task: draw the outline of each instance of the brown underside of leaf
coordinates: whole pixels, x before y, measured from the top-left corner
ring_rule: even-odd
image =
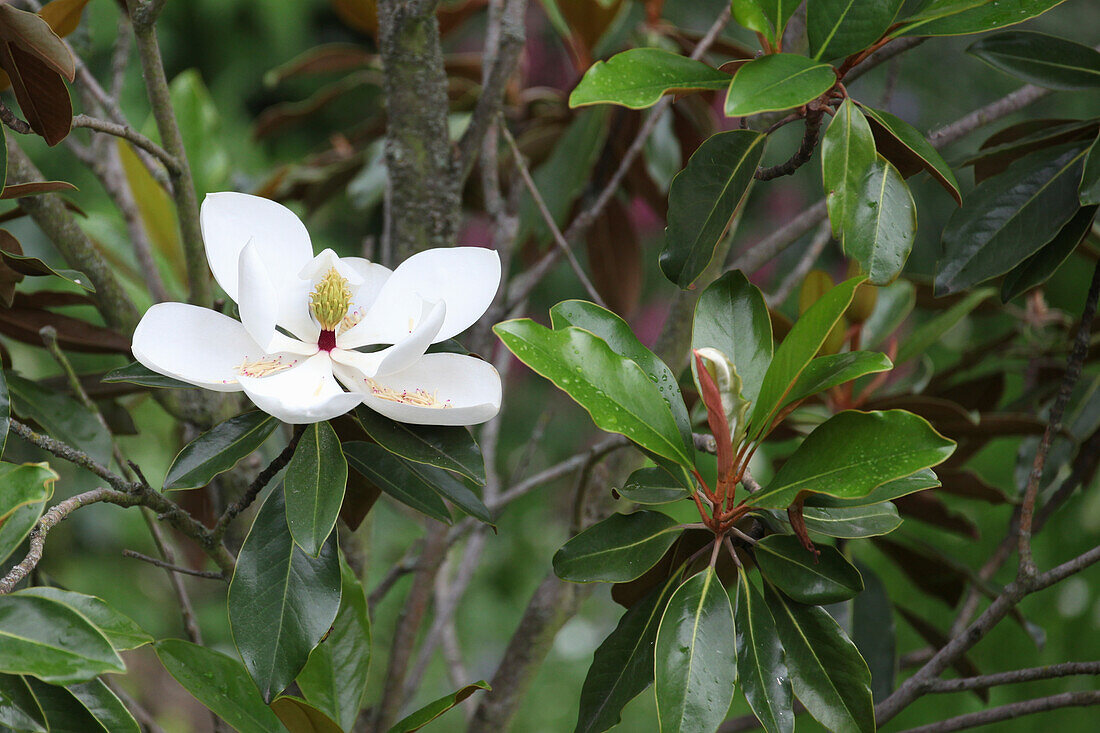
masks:
[[[73,113],[69,93],[61,76],[37,57],[8,42],[0,42],[0,64],[7,73],[12,84],[12,88],[24,116],[34,131],[45,139],[47,145],[54,146],[70,133]]]

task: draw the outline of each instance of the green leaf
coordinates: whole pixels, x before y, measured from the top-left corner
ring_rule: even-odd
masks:
[[[154,388],[162,388],[185,389],[194,388],[194,385],[154,372],[138,362],[134,362],[126,366],[108,372],[100,381],[107,383],[131,383]]]
[[[674,592],[662,617],[655,642],[655,685],[660,730],[664,733],[714,731],[725,717],[731,703],[736,679],[734,618],[729,599],[713,568],[708,567],[685,582]]]
[[[1015,297],[1045,282],[1057,270],[1089,233],[1098,207],[1094,205],[1081,208],[1062,228],[1052,241],[1018,265],[1006,275],[1002,283],[1001,294],[1002,302],[1006,303]]]
[[[13,595],[41,597],[66,605],[77,612],[94,625],[107,639],[113,648],[119,651],[134,649],[153,642],[154,638],[130,618],[115,609],[99,597],[45,586],[34,586],[19,591]]]
[[[5,250],[0,250],[0,257],[7,266],[16,272],[29,276],[55,276],[74,284],[90,293],[96,293],[95,288],[89,277],[80,271],[53,267],[37,257],[12,253]]]
[[[495,527],[494,520],[491,512],[477,495],[461,480],[453,474],[447,471],[426,465],[399,459],[410,470],[417,475],[432,489],[441,497],[452,503],[464,512],[480,521]]]
[[[738,681],[753,712],[767,733],[792,733],[795,728],[792,688],[784,658],[784,650],[778,637],[774,620],[758,591],[748,582],[747,573],[741,572],[738,576],[735,616]]]
[[[905,320],[915,307],[916,301],[916,293],[913,284],[905,280],[899,280],[886,287],[877,289],[877,297],[875,307],[870,317],[863,325],[861,342],[865,348],[874,348],[887,339]]]
[[[419,730],[456,706],[480,690],[491,691],[491,687],[483,679],[467,685],[458,690],[434,701],[406,717],[390,728],[389,733],[412,733]]]
[[[276,714],[290,733],[342,733],[342,728],[338,725],[327,715],[303,700],[292,696],[283,696],[275,699],[271,704],[271,708]]]
[[[67,684],[85,681],[107,672],[125,672],[125,665],[103,634],[78,612],[67,606],[45,598],[19,595],[0,596],[0,672],[31,675],[48,683]]]
[[[3,370],[0,368],[0,456],[2,456],[6,445],[10,427],[11,406],[7,383]],[[0,134],[0,144],[3,144],[2,134]],[[6,151],[0,157],[6,156]]]
[[[622,487],[618,490],[622,497],[635,503],[651,505],[668,503],[689,498],[691,494],[689,490],[681,485],[665,470],[659,467],[646,467],[632,472]]]
[[[233,638],[248,671],[267,703],[291,683],[304,666],[311,651],[329,629],[336,615],[340,600],[340,574],[335,536],[326,542],[318,558],[311,558],[294,544],[289,532],[281,487],[276,487],[261,507],[243,544],[228,592],[228,615]]]
[[[325,712],[344,729],[351,730],[361,708],[366,687],[371,657],[371,627],[366,595],[354,572],[341,555],[340,560],[341,585],[342,589],[340,606],[330,632],[310,654],[306,665],[297,678],[297,682],[307,700]]]
[[[1088,46],[1045,34],[1026,31],[1011,31],[984,37],[970,46],[966,51],[996,68],[1029,83],[1056,90],[1076,90],[1100,87],[1100,52]]]
[[[42,709],[24,678],[17,675],[0,674],[0,724],[18,731],[34,731],[34,733],[46,733],[47,723]]]
[[[154,647],[161,662],[169,673],[194,697],[241,733],[268,733],[283,730],[278,717],[262,700],[256,687],[252,684],[244,667],[236,660],[210,649],[179,639],[166,639],[156,643]]]
[[[865,589],[852,601],[851,638],[861,655],[867,663],[871,674],[873,698],[876,703],[893,693],[898,666],[896,647],[896,635],[893,608],[882,580],[869,568],[857,562],[857,568],[865,581]]]
[[[14,413],[37,423],[51,436],[87,453],[102,465],[108,463],[111,455],[111,438],[93,414],[73,398],[7,371],[5,375]]]
[[[685,441],[662,392],[638,364],[615,353],[606,342],[586,330],[570,327],[557,330],[546,329],[527,318],[498,323],[493,330],[509,350],[528,366],[564,391],[588,411],[597,426],[606,431],[623,434],[643,448],[686,467],[694,466],[694,448]]]
[[[894,504],[887,501],[864,506],[852,506],[830,507],[806,506],[803,510],[803,519],[808,531],[828,537],[851,539],[881,536],[892,532],[903,523]],[[768,510],[769,515],[778,523],[790,524],[786,511]]]
[[[981,182],[969,195],[965,205],[953,213],[943,230],[943,255],[938,263],[935,284],[936,295],[951,294],[1007,272],[1053,239],[1058,232],[1077,212],[1080,206],[1078,191],[1087,147],[1080,142],[1037,151],[1011,164],[1005,172]]]
[[[962,35],[989,31],[1023,22],[1039,15],[1064,2],[1064,0],[999,0],[992,2],[985,0],[933,0],[913,16],[905,19],[899,28],[892,32],[893,37],[908,35],[931,36]]]
[[[886,355],[878,352],[855,351],[820,356],[813,359],[806,366],[782,404],[787,405],[868,374],[892,370],[893,364]]]
[[[860,507],[885,502],[924,490],[938,487],[942,484],[934,472],[929,469],[924,469],[905,477],[896,479],[882,484],[863,497],[846,499],[825,495],[816,495],[807,499],[806,507]]]
[[[936,432],[926,420],[903,410],[864,412],[849,410],[835,415],[817,427],[785,462],[768,485],[750,499],[753,506],[781,509],[788,507],[802,494],[821,493],[842,498],[862,497],[884,483],[941,463],[954,451],[955,443]]]
[[[689,287],[702,273],[713,258],[715,248],[750,186],[766,145],[766,136],[752,130],[731,130],[711,136],[693,153],[686,167],[672,179],[670,188],[668,225],[665,232],[665,246],[660,257],[660,266],[666,277],[683,288]]]
[[[368,408],[360,407],[355,410],[355,417],[368,435],[381,446],[405,459],[438,467],[466,476],[480,485],[484,485],[486,480],[484,462],[480,448],[466,427],[414,425],[393,421]]]
[[[765,600],[775,621],[777,632],[785,651],[785,659],[795,694],[814,718],[829,730],[838,733],[872,733],[876,730],[868,667],[854,645],[828,613],[819,607],[799,604],[780,594],[771,584],[765,583]]]
[[[60,477],[45,463],[30,463],[24,464],[0,463],[0,527],[18,510],[25,506],[44,503],[52,496],[54,484]]]
[[[742,381],[742,397],[753,402],[757,401],[762,381],[772,359],[773,345],[772,326],[766,303],[760,290],[749,282],[741,271],[730,271],[722,275],[704,290],[697,303],[693,320],[692,349],[710,347],[720,350],[734,365]]]
[[[64,687],[47,684],[31,677],[27,677],[23,679],[32,691],[45,716],[48,731],[62,733],[112,733],[101,724],[78,699]]]
[[[657,48],[635,48],[617,54],[606,61],[598,61],[589,68],[569,97],[569,105],[573,108],[596,104],[615,104],[634,109],[642,109],[656,104],[664,94],[701,90],[724,90],[730,82],[729,74],[717,70],[702,62]]]
[[[295,544],[312,557],[317,557],[334,528],[342,504],[347,482],[347,463],[341,450],[340,441],[335,431],[327,422],[312,423],[306,427],[287,467],[284,479],[284,493],[286,500],[286,519]]]
[[[903,177],[907,178],[922,170],[927,171],[961,206],[962,198],[955,174],[939,153],[916,128],[893,114],[860,104],[861,110],[865,113],[874,138],[877,152],[894,164]]]
[[[183,448],[173,461],[167,472],[163,487],[164,491],[201,488],[209,484],[216,476],[233,468],[236,464],[259,448],[279,425],[279,421],[262,411],[256,410],[226,420],[200,435]]]
[[[754,556],[764,577],[791,598],[801,603],[812,605],[824,605],[851,599],[863,589],[863,581],[857,569],[834,547],[825,545],[818,548],[818,556],[803,547],[800,539],[794,535],[772,534],[754,544]]]
[[[737,22],[752,30],[761,32],[768,37],[770,42],[782,37],[788,21],[800,4],[802,0],[732,0],[731,7],[733,15]],[[760,24],[758,19],[762,15],[769,25],[763,29],[754,26]]]
[[[815,0],[807,4],[806,22],[810,53],[815,60],[825,60],[844,57],[862,50],[874,44],[884,33],[893,21],[904,0],[877,0],[873,3],[862,0]]]
[[[430,517],[449,525],[452,521],[450,513],[438,492],[407,464],[380,446],[366,442],[352,441],[343,444],[343,451],[350,466],[372,482],[381,490],[393,498]]]
[[[768,17],[763,7],[766,0],[731,0],[731,10],[733,18],[738,24],[748,29],[761,34],[767,38],[768,42],[774,46],[776,41],[776,31],[773,23]]]
[[[15,509],[0,524],[0,564],[4,563],[11,554],[19,547],[38,521],[45,508],[46,503],[52,498],[54,486],[53,480],[43,483],[46,489],[43,499],[38,502],[23,505]],[[9,474],[20,468],[17,464],[5,463],[0,463],[0,489],[7,484]]]
[[[875,143],[870,127],[864,115],[851,99],[847,97],[837,110],[821,140],[821,160],[824,190],[826,194],[827,209],[834,238],[842,242],[859,201],[866,172],[876,160]]]
[[[837,82],[833,67],[796,54],[780,53],[767,55],[750,61],[739,68],[730,85],[725,104],[725,114],[730,117],[743,117],[764,112],[785,110],[801,106],[824,94]]]
[[[169,84],[170,99],[194,181],[197,195],[200,200],[208,193],[227,189],[232,168],[227,147],[231,138],[224,134],[217,106],[202,79],[198,69],[187,69],[175,77]],[[239,155],[245,152],[238,147],[234,148]],[[233,144],[238,145],[244,141],[239,139]]]
[[[580,710],[574,733],[601,733],[620,723],[622,708],[651,684],[654,677],[654,647],[662,615],[674,590],[678,587],[680,575],[678,570],[627,610],[615,628],[596,649],[580,694]]]
[[[1100,204],[1100,136],[1098,136],[1089,149],[1084,165],[1079,190],[1079,199],[1083,206]]]
[[[909,189],[901,175],[891,163],[880,155],[867,170],[861,184],[852,217],[844,233],[843,243],[845,251],[857,260],[873,285],[888,285],[899,276],[912,249],[917,229],[916,207]]]
[[[630,514],[614,514],[573,537],[558,550],[553,559],[554,572],[562,579],[577,582],[625,582],[637,578],[657,563],[683,531],[678,521],[658,511],[641,510]]]
[[[99,678],[85,683],[69,685],[66,689],[108,733],[141,733],[142,729],[115,693]],[[51,730],[57,730],[56,726],[51,725]]]
[[[794,386],[803,371],[820,349],[829,333],[851,303],[856,287],[865,279],[860,277],[848,280],[836,286],[819,299],[800,317],[776,351],[761,384],[759,396],[749,421],[753,428],[749,435],[759,435],[764,432],[780,408],[784,398]]]
[[[922,355],[929,348],[943,335],[983,302],[997,292],[991,288],[984,288],[974,291],[942,313],[922,324],[911,332],[901,344],[894,363],[902,363],[914,357]]]

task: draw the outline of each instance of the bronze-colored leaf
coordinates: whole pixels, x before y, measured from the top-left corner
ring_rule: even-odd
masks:
[[[935,490],[928,490],[893,499],[893,502],[902,515],[968,538],[977,540],[981,537],[978,527],[964,515],[951,511],[945,503],[935,494]]]
[[[25,53],[38,59],[46,66],[72,82],[75,77],[75,61],[67,46],[50,26],[48,22],[37,14],[19,10],[6,3],[0,6],[0,40],[19,47]]]
[[[370,66],[378,61],[378,55],[370,52],[358,45],[346,43],[329,43],[312,48],[286,63],[267,72],[264,77],[265,85],[275,86],[288,79],[310,75],[355,70]]]
[[[73,115],[69,93],[61,76],[39,57],[27,52],[15,43],[0,41],[0,65],[7,73],[20,108],[32,129],[52,147],[65,138],[70,133]],[[0,4],[0,9],[10,6]]]
[[[48,325],[56,329],[59,343],[64,349],[81,352],[130,354],[130,338],[108,328],[91,324],[80,319],[39,309],[22,308],[14,306],[9,309],[0,309],[0,332],[12,338],[37,346],[43,345],[40,329]]]
[[[78,190],[76,186],[64,181],[37,181],[20,184],[7,185],[0,192],[0,199],[15,199],[61,191]]]
[[[22,273],[16,270],[7,264],[4,260],[0,258],[0,298],[6,307],[11,307],[14,301],[16,285],[26,276]],[[0,250],[17,255],[22,255],[22,249],[18,239],[5,230],[0,230]]]
[[[59,37],[63,38],[76,30],[79,25],[84,9],[90,0],[52,0],[39,10],[39,15]]]
[[[957,496],[984,501],[991,504],[1000,504],[1009,503],[1013,501],[1000,489],[988,483],[978,475],[968,470],[941,470],[941,467],[937,467],[937,474],[941,481],[942,485],[939,490]]]
[[[621,202],[614,200],[594,223],[587,240],[587,253],[594,286],[611,310],[627,318],[633,314],[639,303],[643,281],[642,248],[627,211]]]
[[[337,15],[344,24],[353,29],[372,36],[376,34],[378,29],[377,6],[376,0],[332,0],[332,6]]]
[[[927,594],[940,599],[953,608],[957,605],[966,587],[967,581],[965,575],[955,568],[929,553],[880,537],[876,537],[871,540],[875,546],[891,559],[916,586]]]
[[[593,2],[593,0],[557,0],[558,7],[573,36],[573,44],[579,58],[581,68],[588,66],[592,58],[592,50],[615,19],[623,4],[622,0],[618,0],[608,3]]]

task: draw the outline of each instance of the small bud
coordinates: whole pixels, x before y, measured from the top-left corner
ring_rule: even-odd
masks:
[[[720,350],[710,347],[704,347],[694,351],[714,380],[721,396],[722,405],[728,424],[732,444],[738,445],[747,428],[746,419],[751,402],[742,398],[741,393],[743,384],[734,364]],[[697,385],[702,393],[701,385]],[[698,374],[695,379],[698,383]]]
[[[808,273],[803,281],[799,295],[799,315],[803,314],[815,303],[834,287],[833,279],[825,272],[821,270],[813,270]]]

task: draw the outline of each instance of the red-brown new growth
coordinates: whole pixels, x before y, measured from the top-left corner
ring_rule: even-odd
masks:
[[[706,367],[704,359],[698,352],[694,351],[702,398],[707,411],[708,423],[715,438],[718,473],[716,492],[718,506],[724,505],[728,492],[731,497],[730,484],[734,482],[733,470],[734,466],[734,457],[729,425],[719,389],[713,377]]]

